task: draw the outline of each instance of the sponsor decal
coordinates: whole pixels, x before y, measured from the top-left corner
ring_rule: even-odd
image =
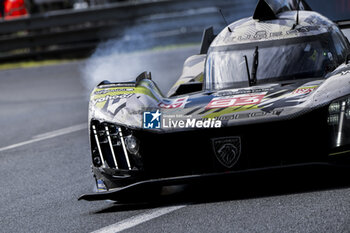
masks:
[[[120,89],[106,89],[94,92],[93,94],[96,95],[101,95],[114,92],[130,92],[134,91],[134,88],[130,88],[124,89],[126,88],[122,88]]]
[[[262,31],[258,31],[254,34],[247,34],[250,32],[243,33],[246,35],[235,37],[233,37],[232,40],[237,41],[249,41],[265,39],[273,39],[290,37],[294,37],[298,35],[299,33],[303,33],[315,31],[319,30],[319,26],[303,26],[301,27],[293,30],[283,31],[268,32],[263,30]]]
[[[252,118],[256,118],[268,116],[278,116],[285,110],[281,109],[279,110],[275,110],[270,112],[258,111],[260,112],[246,113],[236,114],[229,116],[221,116],[216,119],[224,121],[230,120],[234,120]]]
[[[345,75],[350,74],[350,70],[346,70],[348,71],[343,71],[342,70],[341,75]]]
[[[143,115],[143,128],[148,129],[160,129],[161,127],[161,114],[158,109],[157,111],[153,112],[144,112]]]
[[[238,137],[230,137],[216,138],[212,139],[212,146],[216,157],[221,164],[227,168],[232,168],[237,162],[241,154],[241,138],[237,136]]]
[[[221,97],[213,98],[210,103],[206,106],[206,109],[211,109],[222,108],[233,107],[251,105],[256,105],[260,103],[266,94],[267,93],[261,93],[257,94],[243,94],[230,97]]]
[[[171,109],[184,108],[187,102],[188,97],[182,97],[184,98],[180,98],[173,100],[164,100],[158,105],[160,108]]]
[[[134,95],[132,92],[131,94],[127,94],[115,95],[108,95],[104,97],[96,99],[93,100],[94,105],[95,104],[108,101],[109,100],[124,99],[130,98],[133,94]]]
[[[100,192],[107,191],[107,189],[103,181],[104,180],[99,179],[96,181],[97,191]]]
[[[272,88],[261,88],[257,89],[243,89],[235,91],[220,91],[212,95],[219,97],[229,96],[245,94],[259,93],[268,92],[272,90]]]
[[[303,87],[299,88],[292,92],[292,94],[298,95],[301,94],[303,95],[308,94],[314,91],[317,87],[318,86],[315,86],[311,87]]]

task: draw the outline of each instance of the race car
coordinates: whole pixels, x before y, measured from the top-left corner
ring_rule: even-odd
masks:
[[[174,185],[204,178],[267,169],[309,165],[350,165],[350,44],[336,23],[313,11],[304,0],[260,0],[252,17],[241,19],[227,26],[215,37],[212,27],[204,31],[200,54],[189,57],[185,62],[182,75],[165,97],[147,72],[140,74],[135,81],[118,83],[102,82],[92,91],[89,108],[89,131],[93,172],[97,192],[80,196],[85,200],[118,200],[118,193],[132,188],[156,185]]]

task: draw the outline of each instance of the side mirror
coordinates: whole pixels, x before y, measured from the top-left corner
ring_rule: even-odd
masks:
[[[136,83],[139,83],[141,80],[146,79],[150,79],[150,80],[152,79],[151,74],[151,72],[146,72],[146,71],[137,76],[136,81]]]
[[[203,83],[199,82],[188,82],[190,83],[181,84],[178,88],[173,96],[186,94],[201,91],[203,88]]]

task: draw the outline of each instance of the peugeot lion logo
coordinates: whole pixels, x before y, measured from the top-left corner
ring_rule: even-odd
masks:
[[[232,168],[235,165],[239,158],[241,153],[241,141],[240,137],[226,137],[222,138],[216,138],[212,139],[212,143],[214,152],[219,162],[224,166],[228,168]]]

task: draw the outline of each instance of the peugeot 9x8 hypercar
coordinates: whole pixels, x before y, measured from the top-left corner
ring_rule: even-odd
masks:
[[[140,74],[134,81],[118,83],[102,82],[92,91],[89,108],[89,129],[93,174],[98,192],[84,195],[79,199],[92,200],[113,199],[118,192],[136,186],[145,186],[154,184],[169,185],[181,183],[206,176],[213,176],[251,170],[312,164],[342,165],[350,162],[350,44],[337,24],[312,10],[304,0],[259,0],[253,17],[241,19],[229,25],[215,36],[212,28],[205,29],[200,54],[189,57],[185,62],[182,75],[166,96],[162,94],[147,72]]]

